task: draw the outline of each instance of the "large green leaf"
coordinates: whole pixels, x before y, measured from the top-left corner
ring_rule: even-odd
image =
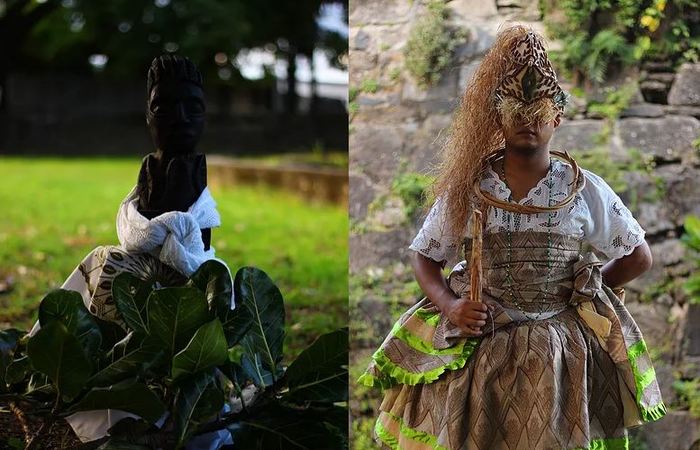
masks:
[[[256,363],[254,358],[260,358],[255,353],[253,357],[248,355],[242,344],[228,349],[229,357],[227,361],[217,368],[234,383],[239,388],[241,388],[251,381],[257,386],[263,388],[270,386],[273,382],[272,373],[264,369],[259,361]],[[280,377],[284,374],[281,369],[278,373]]]
[[[289,391],[285,397],[289,400],[300,402],[312,401],[319,402],[335,402],[348,401],[348,328],[343,328],[321,336],[310,346],[302,352],[299,356],[289,367],[285,375]]]
[[[165,345],[170,358],[185,347],[191,339],[196,330],[210,319],[204,294],[194,287],[174,287],[154,290],[148,298],[148,307],[149,327],[151,335],[161,340]]]
[[[70,408],[70,412],[106,409],[116,409],[136,414],[151,423],[155,423],[163,414],[166,408],[157,395],[143,383],[136,382],[127,384],[113,386],[107,389],[99,388],[95,388],[86,393],[84,397],[77,403]]]
[[[182,383],[175,398],[174,419],[177,432],[178,448],[182,446],[196,429],[198,425],[210,419],[223,409],[224,394],[216,385],[213,374],[209,372],[200,372]]]
[[[75,335],[85,350],[86,354],[91,357],[95,356],[99,350],[101,344],[102,338],[100,329],[93,316],[84,305],[82,297],[78,292],[61,289],[57,289],[47,294],[41,302],[39,308],[39,322],[42,327],[53,321],[58,321],[64,324],[68,332]]]
[[[116,362],[120,358],[124,356],[129,353],[129,349],[133,350],[134,347],[139,349],[140,345],[134,345],[133,341],[137,340],[138,336],[136,335],[134,331],[129,331],[120,341],[116,342],[110,351],[106,354],[106,358],[112,362]]]
[[[61,321],[53,320],[43,327],[33,336],[29,340],[27,344],[27,353],[34,368],[48,376],[56,387],[60,395],[69,401],[81,391],[92,371],[92,367],[81,346],[76,336],[70,333]]]
[[[347,448],[347,440],[342,429],[338,429],[335,425],[323,419],[317,413],[277,404],[265,409],[254,416],[236,423],[228,428],[232,435],[236,448],[253,449],[280,449],[337,450]],[[347,425],[347,409],[345,415]]]
[[[45,385],[51,385],[50,379],[44,374],[35,371],[30,377],[28,382],[27,391],[35,390]]]
[[[219,319],[215,319],[202,326],[197,330],[186,348],[175,355],[172,362],[172,377],[176,380],[181,378],[224,363],[228,358],[227,344],[222,325]]]
[[[17,329],[8,329],[0,331],[0,392],[4,392],[7,388],[6,386],[5,375],[7,367],[13,362],[15,351],[17,348],[19,340],[25,334]]]
[[[97,324],[100,330],[102,337],[102,343],[99,349],[103,352],[109,352],[114,346],[114,345],[126,337],[127,332],[115,322],[103,320],[93,315],[93,319]]]
[[[14,360],[7,368],[6,373],[6,381],[8,385],[18,383],[24,380],[31,371],[31,362],[26,355]]]
[[[193,286],[205,293],[207,301],[211,308],[215,310],[219,307],[224,307],[230,310],[230,303],[233,291],[233,287],[231,277],[227,268],[224,264],[216,260],[208,260],[201,265],[191,276],[187,286]]]
[[[283,347],[285,314],[282,296],[279,290],[265,272],[253,267],[243,267],[235,275],[234,288],[238,304],[237,308],[245,309],[250,315],[253,323],[249,331],[241,341],[249,362],[257,366],[255,372],[272,374],[273,381],[281,371],[281,363]]]
[[[138,419],[131,417],[127,417],[122,419],[113,426],[109,428],[108,432],[110,436],[122,439],[129,442],[138,442],[138,439],[149,433],[154,432],[159,430],[159,428],[142,419]]]
[[[135,376],[142,374],[147,370],[157,366],[163,364],[164,360],[165,352],[162,345],[159,341],[145,340],[142,346],[126,354],[94,375],[88,382],[88,386],[109,386]]]
[[[25,394],[27,397],[38,401],[45,402],[55,400],[56,394],[57,392],[55,387],[47,376],[39,372],[34,372],[30,377],[27,386]]]
[[[238,390],[243,387],[246,383],[247,378],[244,373],[242,368],[240,367],[240,363],[231,361],[226,361],[223,365],[218,366],[218,370],[220,370],[230,381],[236,385]]]
[[[240,380],[252,381],[257,386],[263,388],[270,386],[284,374],[281,364],[277,366],[277,372],[273,373],[262,360],[262,356],[251,347],[251,343],[252,339],[245,337],[241,343],[245,353],[241,356],[241,360],[239,364],[232,363],[236,378]],[[246,383],[238,383],[242,385]]]
[[[238,307],[231,311],[230,305],[233,289],[230,273],[225,265],[215,260],[209,260],[202,264],[192,276],[189,285],[196,287],[205,293],[210,309],[219,319],[222,323],[229,347],[234,345],[245,335],[252,324],[252,317],[248,309]]]
[[[112,286],[112,296],[118,310],[127,325],[130,329],[143,334],[148,333],[148,319],[146,315],[147,301],[149,295],[152,290],[151,285],[128,272],[122,272],[113,279]]]

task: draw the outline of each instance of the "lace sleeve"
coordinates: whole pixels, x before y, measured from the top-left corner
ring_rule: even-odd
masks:
[[[583,170],[586,180],[586,186],[582,193],[589,210],[589,215],[584,223],[583,229],[585,238],[591,245],[611,259],[617,259],[630,254],[638,246],[644,242],[645,232],[619,197],[607,183],[600,177],[587,170]]]
[[[426,217],[422,226],[409,248],[435,261],[443,264],[447,261],[455,257],[458,249],[458,238],[447,233],[446,213],[442,199],[438,199],[434,204]]]

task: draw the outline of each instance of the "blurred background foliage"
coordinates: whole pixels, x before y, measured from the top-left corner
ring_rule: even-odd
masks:
[[[294,74],[296,56],[301,55],[311,57],[315,49],[322,49],[334,65],[344,68],[347,51],[347,37],[335,30],[320,27],[317,18],[321,6],[334,4],[342,7],[347,20],[346,0],[303,0],[292,2],[282,2],[271,0],[248,1],[192,0],[158,0],[151,2],[136,0],[121,0],[106,2],[83,0],[1,0],[0,5],[0,86],[4,88],[9,73],[17,69],[43,70],[48,68],[78,73],[103,72],[105,76],[117,78],[145,73],[152,59],[163,52],[180,53],[186,55],[198,65],[208,83],[234,85],[248,82],[235,64],[230,64],[242,49],[262,46],[288,61],[288,71]],[[269,83],[272,76],[267,76],[260,82]]]

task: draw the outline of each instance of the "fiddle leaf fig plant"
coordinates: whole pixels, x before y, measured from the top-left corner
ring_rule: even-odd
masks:
[[[20,406],[25,414],[43,417],[45,425],[82,411],[116,409],[139,416],[124,419],[111,428],[105,438],[83,444],[83,448],[183,448],[193,439],[208,433],[230,434],[228,449],[267,448],[330,449],[347,448],[348,332],[346,328],[322,335],[286,368],[283,357],[285,311],[281,292],[265,272],[253,267],[242,267],[232,280],[227,268],[217,260],[206,261],[181,287],[159,287],[126,272],[113,279],[112,297],[122,320],[119,324],[100,320],[88,312],[79,293],[60,289],[50,292],[39,305],[39,330],[31,336],[15,329],[0,331],[0,398]],[[45,427],[26,446],[33,449]],[[230,308],[232,294],[236,302],[235,310]]]

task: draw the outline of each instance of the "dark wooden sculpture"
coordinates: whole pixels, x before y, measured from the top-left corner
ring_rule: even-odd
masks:
[[[205,122],[205,107],[201,73],[189,59],[176,55],[167,54],[155,58],[148,72],[147,89],[147,108],[146,113],[147,123],[156,151],[147,155],[143,160],[138,180],[139,212],[150,219],[169,211],[186,211],[197,200],[207,184],[206,158],[203,154],[197,153],[195,148],[201,137]],[[209,250],[211,239],[211,229],[202,229],[202,236],[205,250]]]

